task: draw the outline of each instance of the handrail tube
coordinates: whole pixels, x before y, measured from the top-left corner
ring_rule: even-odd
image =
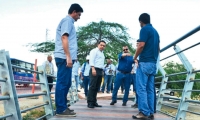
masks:
[[[22,94],[18,95],[18,98],[33,97],[34,96],[46,95],[46,93],[42,92],[44,93],[40,93],[28,94]]]
[[[6,82],[6,80],[2,79],[0,79],[0,82]]]
[[[200,79],[196,79],[194,80],[190,80],[190,82],[200,82]]]
[[[46,116],[46,114],[36,119],[37,120],[44,120],[42,119],[49,115],[51,114],[47,114]]]
[[[167,74],[166,77],[174,76],[178,75],[187,74],[189,72],[185,71],[187,72],[182,72],[171,74]]]
[[[165,47],[160,50],[160,52],[162,52],[175,45],[188,37],[192,35],[200,30],[200,24],[199,26],[187,33],[175,41]]]
[[[45,83],[39,82],[33,82],[25,81],[15,80],[15,83],[23,83],[36,84],[43,84]]]
[[[155,77],[155,79],[161,78],[165,76],[157,76],[159,77]]]
[[[185,102],[196,103],[200,104],[200,101],[194,100],[185,100]]]
[[[15,65],[12,65],[13,68],[16,68],[29,71],[40,74],[42,74],[42,72],[40,72],[32,70],[25,68],[20,67]]]
[[[161,84],[163,82],[157,82],[154,84]]]
[[[164,90],[169,90],[178,91],[182,91],[184,89],[161,89]]]
[[[161,98],[166,98],[171,99],[180,100],[180,98],[169,97],[165,96],[161,96]]]
[[[56,85],[56,83],[48,83],[48,85]]]
[[[3,67],[4,63],[2,62],[0,62],[0,66],[1,64]]]
[[[177,107],[173,106],[163,103],[161,104],[164,105],[168,107],[174,108],[175,109],[179,109]]]
[[[43,107],[44,105],[48,105],[48,103],[45,103],[43,104],[29,108],[22,110],[21,109],[21,113],[26,113],[24,112],[29,111],[36,108]]]
[[[200,90],[189,90],[186,92],[200,92]]]
[[[4,116],[0,116],[0,120],[5,118],[13,116],[13,114],[8,114]]]
[[[50,92],[50,94],[55,94],[55,92]]]
[[[200,72],[200,70],[194,70],[196,71],[192,71],[192,73]]]
[[[193,114],[200,115],[200,113],[194,112],[194,111],[182,110]]]
[[[10,96],[0,96],[0,100],[9,100],[10,98]]]
[[[198,43],[197,43],[193,45],[182,50],[178,52],[168,56],[160,60],[161,61],[162,61],[173,56],[178,54],[187,50],[200,44],[200,42]]]
[[[161,113],[169,116],[173,118],[174,118],[176,117],[172,115],[162,111],[156,110]]]
[[[176,81],[168,81],[164,83],[174,83],[185,82],[187,80],[178,80]]]

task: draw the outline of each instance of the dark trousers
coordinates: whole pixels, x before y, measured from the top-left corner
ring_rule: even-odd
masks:
[[[53,77],[47,77],[48,83],[53,83]],[[52,84],[49,84],[49,89],[50,93],[53,86]]]
[[[90,83],[90,79],[89,76],[84,76],[83,82],[84,86],[85,97],[86,96],[88,95],[88,87]]]
[[[96,76],[93,76],[92,73],[92,69],[90,69],[90,74],[89,72],[90,79],[89,92],[88,90],[87,103],[89,104],[93,104],[97,103],[97,99],[96,99],[99,86],[100,86],[102,79],[102,69],[95,68],[96,72]]]

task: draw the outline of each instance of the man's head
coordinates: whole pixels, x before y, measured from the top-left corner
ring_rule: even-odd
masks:
[[[129,50],[127,46],[123,46],[123,52],[125,53],[129,53]]]
[[[79,18],[80,19],[81,14],[83,11],[82,7],[78,4],[75,3],[71,5],[68,11],[68,13],[76,22]]]
[[[47,59],[50,63],[52,60],[52,56],[48,55],[47,58]]]
[[[106,43],[106,42],[102,40],[98,42],[98,47],[100,51],[103,51],[105,49]]]
[[[111,59],[107,59],[107,64],[111,64],[112,63]]]
[[[146,13],[142,13],[139,17],[140,26],[142,27],[146,25],[146,24],[150,24],[150,15]]]

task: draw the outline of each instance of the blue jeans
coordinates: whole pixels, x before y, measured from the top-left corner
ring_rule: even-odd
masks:
[[[154,88],[154,76],[156,72],[156,65],[155,63],[145,62],[140,62],[138,68],[137,67],[136,78],[136,92],[138,95],[138,107],[139,111],[143,113],[144,115],[149,116],[149,115],[154,113]]]
[[[110,92],[111,88],[111,86],[113,75],[105,75],[104,77],[104,81],[101,91],[104,92],[105,91],[105,87],[107,84],[107,92]]]
[[[135,93],[136,104],[138,104],[138,96],[136,92],[136,74],[131,74],[132,76],[133,89],[133,90]]]
[[[61,113],[67,109],[67,97],[68,91],[71,86],[71,80],[72,72],[72,68],[66,67],[66,59],[56,58],[55,59],[56,65],[58,70],[57,73],[57,77],[55,93],[55,97],[56,109],[56,113],[60,114]]]
[[[112,93],[112,101],[117,101],[117,95],[119,88],[120,87],[122,83],[124,83],[125,91],[125,93],[123,99],[123,103],[126,103],[128,100],[129,91],[131,82],[131,74],[124,74],[120,72],[118,73],[117,73],[114,85],[114,89]]]
[[[88,94],[88,88],[90,83],[90,79],[89,76],[82,76],[84,77],[83,81],[84,85],[84,88],[85,96],[89,95]]]

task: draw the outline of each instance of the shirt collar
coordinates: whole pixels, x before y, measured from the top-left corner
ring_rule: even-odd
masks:
[[[69,18],[72,20],[73,23],[76,21],[69,15],[65,16]]]
[[[101,51],[97,46],[96,49],[101,52],[104,52],[102,51]]]

